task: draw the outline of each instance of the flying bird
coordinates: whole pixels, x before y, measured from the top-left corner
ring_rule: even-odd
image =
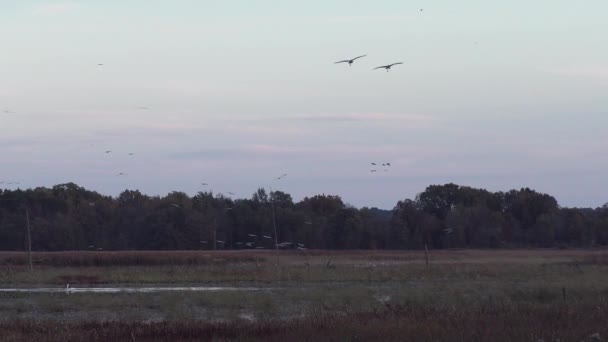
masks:
[[[234,192],[228,192],[228,194],[233,196],[236,195]]]
[[[125,176],[128,174],[121,172],[116,175],[118,176]]]
[[[403,64],[403,62],[399,62],[395,63],[387,65],[377,67],[371,70],[381,69],[382,68],[386,69],[387,73],[391,68],[392,66],[400,64]]]
[[[386,165],[387,166],[389,166],[390,168],[391,164],[387,162]]]
[[[282,175],[276,178],[275,179],[275,180],[279,180],[285,177],[286,176],[288,175],[286,174],[282,174]]]
[[[178,204],[170,203],[170,205],[175,207],[180,208],[180,206]]]
[[[202,186],[206,186],[209,184],[207,183],[201,183]]]
[[[148,107],[138,107],[138,109],[144,110],[148,110],[150,108]]]
[[[136,153],[128,153],[129,156],[132,156]]]
[[[108,154],[112,152],[111,150],[107,150],[106,149],[105,154]]]
[[[371,172],[376,172],[378,170],[373,169],[371,170],[369,171]]]
[[[257,235],[255,234],[248,234],[248,236],[253,237],[257,237]]]
[[[343,60],[333,63],[335,64],[344,63],[348,63],[350,67],[355,60],[367,56],[365,55],[360,55],[362,56],[358,56],[352,59]]]
[[[105,64],[101,63],[96,64],[99,66],[103,66]]]
[[[376,163],[372,162],[371,165],[376,165]]]

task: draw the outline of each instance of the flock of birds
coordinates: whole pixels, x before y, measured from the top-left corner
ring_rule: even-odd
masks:
[[[369,171],[373,173],[378,171],[377,166],[381,166],[383,167],[383,171],[386,172],[388,172],[390,167],[391,167],[391,163],[389,162],[382,163],[379,165],[377,163],[373,162],[371,162],[371,166],[374,167]]]
[[[250,248],[263,249],[266,247],[258,245],[258,235],[254,234],[248,234],[249,237],[255,238],[255,241],[241,242],[236,242],[235,245],[243,245]],[[306,248],[304,244],[289,242],[283,242],[276,244],[275,248],[285,248],[294,247],[300,250],[305,250]],[[369,171],[373,173],[378,171],[377,166],[382,166],[383,172],[388,172],[391,165],[388,161],[379,165],[374,162],[370,164],[374,167]],[[341,60],[334,63],[335,64],[347,63],[350,67],[357,60],[368,56],[366,55],[361,55],[350,59]],[[403,62],[397,62],[389,64],[378,66],[371,70],[384,69],[388,72],[393,67],[397,65],[403,64]],[[0,185],[19,185],[21,182],[9,181],[0,181]],[[15,114],[16,112],[6,109],[1,112],[4,114]],[[273,179],[276,180],[281,180],[288,175],[285,173]],[[128,176],[128,174],[124,172],[119,172],[115,175],[119,177]],[[262,241],[265,239],[272,239],[272,236],[260,235],[262,237]],[[178,203],[170,203],[170,205],[178,208],[182,208]],[[105,150],[104,153],[108,155],[114,152],[111,150]],[[148,110],[149,107],[142,106],[137,109],[144,110]],[[206,244],[209,242],[201,239],[200,244]],[[225,244],[225,242],[221,240],[216,240],[216,243]],[[98,63],[97,67],[103,67],[104,63]],[[128,156],[133,156],[136,154],[129,151]],[[207,183],[200,183],[204,187],[210,185]],[[233,196],[237,194],[232,192],[228,192],[229,195]],[[90,202],[89,206],[95,206],[95,202]],[[304,224],[311,225],[312,223],[308,221]],[[228,208],[225,210],[230,210],[234,208]],[[421,13],[424,9],[420,9]]]
[[[335,62],[334,64],[347,63],[351,67],[354,62],[354,61],[360,58],[366,57],[368,55],[362,55],[351,59],[348,59]],[[391,68],[392,67],[396,65],[403,64],[403,62],[397,62],[391,64],[379,66],[375,68],[371,69],[373,70],[380,69],[384,69],[388,72]]]
[[[235,245],[240,247],[245,246],[251,249],[264,249],[268,248],[263,244],[264,239],[272,241],[273,237],[268,235],[256,234],[247,234],[249,238],[254,238],[254,240],[245,242],[241,241],[235,242]],[[291,242],[286,241],[274,245],[277,248],[285,249],[288,248],[294,248],[298,250],[307,250],[304,244]],[[225,241],[220,240],[216,240],[217,244],[225,245]],[[201,240],[200,243],[206,245],[210,242],[206,240]],[[259,242],[262,241],[262,243]]]
[[[361,58],[368,56],[366,55],[361,55],[351,59],[347,59],[335,62],[335,64],[346,63],[350,66],[357,60]],[[397,62],[391,64],[379,66],[372,69],[373,70],[380,69],[384,69],[388,72],[391,68],[396,65],[403,64],[403,62]],[[9,181],[0,181],[0,185],[19,185],[21,182]],[[5,114],[14,114],[17,112],[7,109],[1,111]],[[124,172],[118,172],[115,176],[128,176],[128,174]],[[279,180],[288,175],[283,173],[280,177],[275,178],[275,180]],[[141,106],[137,108],[143,110],[148,110],[150,107]],[[114,152],[111,150],[105,150],[104,153],[108,155]],[[390,163],[383,163],[381,166],[390,167]],[[134,156],[136,153],[130,152],[127,154],[130,156]],[[98,63],[97,66],[104,66],[104,63]],[[377,172],[377,169],[371,169],[370,172]],[[388,168],[384,168],[383,171],[388,172]],[[229,195],[235,195],[234,193],[228,192]],[[207,183],[202,183],[203,186],[207,186]],[[370,163],[375,167],[376,163]],[[95,146],[92,143],[91,146]],[[422,11],[422,9],[419,10]]]
[[[21,182],[5,181],[0,181],[0,185],[19,185],[20,183]]]

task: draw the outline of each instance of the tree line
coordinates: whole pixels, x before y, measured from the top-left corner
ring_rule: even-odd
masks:
[[[172,192],[164,196],[149,196],[135,190],[126,190],[116,197],[106,196],[70,183],[24,190],[0,190],[0,250],[23,250],[27,248],[27,226],[29,221],[33,251],[88,250],[188,250],[211,249],[274,249],[277,243],[280,249],[395,249],[444,248],[577,247],[587,247],[608,244],[608,205],[597,208],[561,208],[554,197],[526,188],[504,192],[494,192],[455,184],[431,185],[413,199],[400,200],[392,210],[364,207],[359,209],[345,203],[339,196],[321,194],[295,202],[288,193],[260,188],[250,198],[233,199],[220,193],[200,192],[191,197],[182,192]]]

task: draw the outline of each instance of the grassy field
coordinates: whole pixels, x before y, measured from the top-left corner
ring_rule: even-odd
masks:
[[[0,292],[0,335],[5,340],[200,340],[327,340],[520,341],[554,340],[569,341],[591,340],[589,336],[596,333],[608,338],[608,250],[458,250],[454,251],[431,251],[427,267],[423,251],[306,251],[274,253],[270,251],[166,252],[71,252],[34,254],[35,266],[33,272],[28,271],[26,254],[20,253],[0,253],[0,288],[65,287],[66,282],[77,287],[205,286],[238,286],[257,287],[256,291],[124,293],[28,293]]]

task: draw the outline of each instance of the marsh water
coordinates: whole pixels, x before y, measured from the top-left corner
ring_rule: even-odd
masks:
[[[270,290],[269,288],[249,287],[221,287],[217,286],[213,287],[208,286],[204,287],[67,287],[63,288],[53,287],[29,288],[0,288],[0,293],[4,292],[37,293],[117,293],[122,292],[133,293],[168,292],[176,292],[197,291],[202,292],[206,291],[210,292],[225,291],[259,291]]]

